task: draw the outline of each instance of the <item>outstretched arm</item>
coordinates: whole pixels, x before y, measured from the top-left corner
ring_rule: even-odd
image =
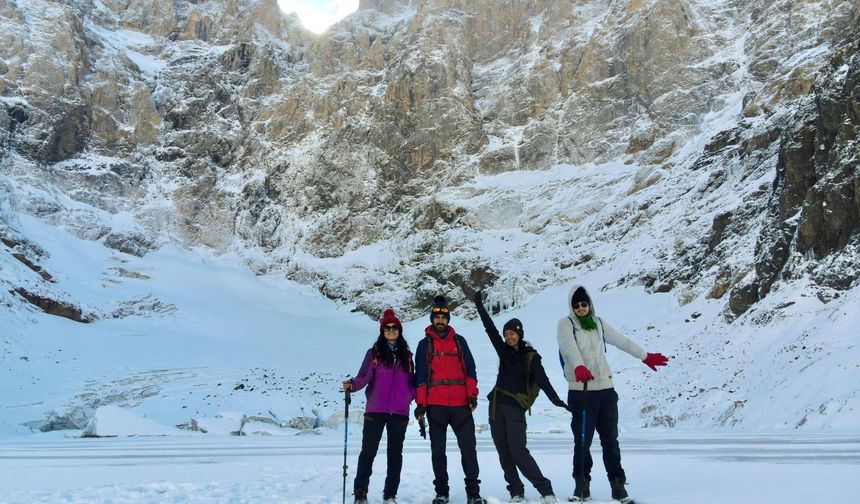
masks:
[[[618,348],[636,358],[642,360],[646,357],[647,353],[637,344],[622,334],[610,324],[601,319],[597,322],[602,325],[604,337],[606,342]]]
[[[568,409],[567,405],[559,396],[553,387],[544,369],[540,355],[536,354],[532,359],[531,370],[531,375],[530,379],[539,386],[539,387],[546,395],[549,400],[555,405],[563,408]]]
[[[637,344],[620,333],[614,327],[607,323],[600,321],[604,326],[604,332],[606,341],[614,346],[643,361],[647,366],[656,371],[658,366],[666,366],[668,362],[668,358],[659,353],[648,353]]]

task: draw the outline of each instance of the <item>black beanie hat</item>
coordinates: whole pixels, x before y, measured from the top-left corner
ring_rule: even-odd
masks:
[[[579,287],[574,293],[571,299],[571,305],[577,302],[587,302],[591,306],[591,301],[587,293],[583,287]]]
[[[520,335],[521,340],[524,336],[524,332],[522,324],[520,320],[516,318],[512,318],[505,323],[503,327],[503,333],[507,330],[512,330]]]
[[[446,298],[441,295],[436,295],[433,300],[433,306],[431,310],[430,319],[432,324],[433,319],[436,314],[440,313],[445,316],[450,323],[450,315]]]

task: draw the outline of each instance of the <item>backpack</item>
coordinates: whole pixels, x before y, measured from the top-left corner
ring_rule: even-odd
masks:
[[[435,353],[432,336],[425,336],[427,343],[426,358],[427,366],[426,387],[428,398],[431,386],[444,384],[453,385],[461,385],[466,386],[466,382],[465,377],[468,377],[467,368],[464,353],[461,348],[459,340],[460,336],[456,332],[453,336],[456,350],[456,354],[451,354],[444,352]],[[452,355],[457,357],[461,365],[464,377],[464,380],[446,380],[436,381],[432,380],[432,357],[437,356]]]
[[[603,327],[602,320],[598,317],[596,317],[596,321],[598,326],[598,330],[601,336],[603,343],[604,349],[604,353],[607,353],[607,349],[606,345],[604,328]],[[573,335],[575,342],[577,341],[576,336],[576,330],[574,322],[572,318],[568,316],[569,321],[571,322]],[[564,369],[565,362],[560,350],[559,351],[559,361],[563,371]]]
[[[531,373],[531,364],[534,357],[537,353],[536,351],[529,351],[526,355],[526,368],[525,372],[526,380],[526,393],[519,392],[515,394],[509,391],[499,388],[493,388],[497,393],[501,393],[514,399],[520,406],[524,410],[528,410],[529,415],[531,407],[539,396],[540,389],[537,383],[532,383],[529,381]]]

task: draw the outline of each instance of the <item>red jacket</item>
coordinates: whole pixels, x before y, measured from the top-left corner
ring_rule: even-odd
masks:
[[[459,335],[449,325],[447,335],[443,338],[436,333],[431,325],[425,329],[425,337],[418,345],[415,356],[416,384],[416,402],[420,405],[463,406],[468,404],[468,397],[478,397],[478,391],[474,360],[465,339]]]

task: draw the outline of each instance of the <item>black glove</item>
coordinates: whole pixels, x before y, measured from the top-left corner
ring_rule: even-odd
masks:
[[[471,411],[475,410],[477,406],[477,397],[473,396],[471,396],[467,398],[467,403]]]
[[[426,407],[422,405],[418,405],[415,409],[414,411],[414,415],[416,419],[417,419],[425,415],[426,411]]]
[[[554,405],[565,409],[569,411],[570,411],[570,409],[568,405],[558,397],[554,397],[556,398],[551,399],[551,401]]]

